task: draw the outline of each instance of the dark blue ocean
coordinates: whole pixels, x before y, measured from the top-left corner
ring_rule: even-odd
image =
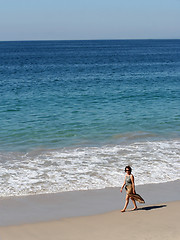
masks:
[[[119,186],[123,180],[123,170],[125,165],[130,164],[136,177],[136,184],[142,184],[172,181],[180,178],[180,54],[180,40],[95,40],[91,41],[44,41],[0,42],[0,182],[1,186],[0,196],[21,195],[68,191],[72,190],[93,189]]]

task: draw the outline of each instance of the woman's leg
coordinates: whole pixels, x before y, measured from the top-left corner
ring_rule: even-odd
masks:
[[[132,210],[136,210],[137,208],[137,206],[135,201],[132,197],[131,199],[133,203],[134,207]]]
[[[126,200],[124,208],[120,211],[122,212],[126,212],[125,211],[128,205],[129,201],[129,197],[126,193]]]

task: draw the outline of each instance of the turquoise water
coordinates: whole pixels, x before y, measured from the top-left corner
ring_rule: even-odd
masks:
[[[0,114],[1,118],[0,133],[0,154],[2,195],[17,195],[35,193],[98,188],[105,186],[118,186],[122,170],[127,163],[136,169],[138,175],[140,169],[139,163],[143,164],[147,172],[144,178],[145,183],[166,181],[178,179],[179,175],[178,171],[169,175],[168,171],[169,167],[179,166],[180,108],[180,40],[106,40],[101,41],[50,41],[0,42]],[[154,166],[157,159],[157,168],[161,167],[166,163],[164,176],[161,180],[156,176]],[[28,181],[23,186],[20,177],[22,171],[21,178]],[[114,176],[110,175],[114,170]],[[95,172],[99,166],[99,171]],[[15,181],[18,187],[15,187]]]

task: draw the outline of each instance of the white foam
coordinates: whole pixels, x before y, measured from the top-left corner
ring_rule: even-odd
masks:
[[[114,146],[108,145],[100,147],[84,147],[71,149],[67,148],[56,150],[48,150],[26,153],[28,154],[22,154],[8,153],[0,154],[0,182],[1,186],[0,191],[0,196],[24,195],[78,190],[97,189],[108,187],[118,187],[122,185],[124,178],[124,168],[127,164],[132,166],[136,184],[158,183],[176,180],[180,178],[180,140],[173,140],[171,141],[147,142],[139,142],[126,145],[116,145]]]

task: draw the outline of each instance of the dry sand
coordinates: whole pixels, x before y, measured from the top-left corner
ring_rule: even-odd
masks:
[[[98,215],[83,217],[71,218],[67,218],[57,221],[28,224],[18,226],[0,227],[0,235],[2,240],[42,240],[58,239],[63,240],[106,240],[132,239],[153,240],[157,239],[180,240],[180,227],[179,223],[180,211],[180,201],[170,203],[143,207],[136,211],[128,211],[122,214],[120,210]]]

